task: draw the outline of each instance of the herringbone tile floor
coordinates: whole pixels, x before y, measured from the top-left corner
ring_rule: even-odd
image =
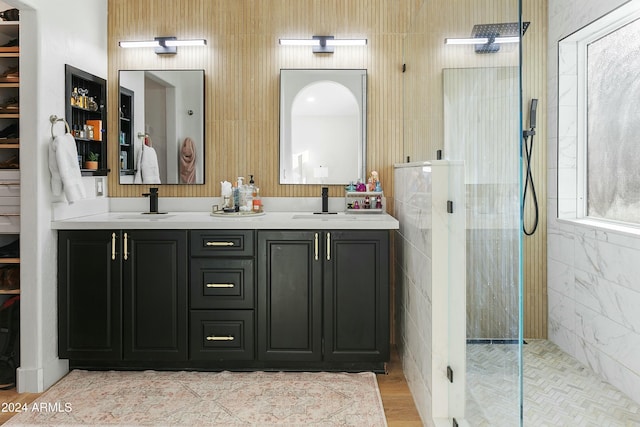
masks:
[[[527,344],[523,346],[524,369],[524,425],[528,427],[640,427],[640,405],[595,374],[592,370],[562,351],[555,344],[545,340],[527,340]],[[517,346],[507,344],[472,344],[467,346],[467,380],[468,386],[466,414],[470,425],[477,427],[518,426]]]

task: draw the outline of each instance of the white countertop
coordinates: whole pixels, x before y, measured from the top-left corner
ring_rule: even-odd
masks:
[[[302,229],[361,229],[365,230],[384,229],[399,229],[399,222],[389,214],[383,213],[346,214],[342,212],[335,214],[314,214],[310,212],[267,212],[259,216],[236,216],[222,217],[218,215],[212,215],[208,212],[169,212],[165,214],[144,214],[137,212],[127,212],[123,211],[97,214],[52,221],[52,228],[59,230],[131,229]]]

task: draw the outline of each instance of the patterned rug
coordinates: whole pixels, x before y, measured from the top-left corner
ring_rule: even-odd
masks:
[[[246,373],[216,372],[168,372],[146,371],[141,372],[111,371],[99,372],[74,370],[8,421],[5,425],[39,425],[62,426],[80,425],[131,426],[137,425],[172,426],[387,426],[375,374],[369,372],[356,374],[340,373],[314,373],[252,372]]]

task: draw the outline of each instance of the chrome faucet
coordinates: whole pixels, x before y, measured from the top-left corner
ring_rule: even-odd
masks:
[[[158,188],[150,188],[148,193],[143,193],[142,195],[146,197],[149,197],[150,204],[149,211],[151,213],[158,213]]]

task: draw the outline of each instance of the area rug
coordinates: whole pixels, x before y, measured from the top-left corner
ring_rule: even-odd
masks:
[[[165,426],[282,426],[387,426],[375,374],[369,373],[250,372],[244,373],[220,372],[162,372],[94,371],[74,370],[8,421],[5,425],[94,426],[131,426],[142,425]]]

